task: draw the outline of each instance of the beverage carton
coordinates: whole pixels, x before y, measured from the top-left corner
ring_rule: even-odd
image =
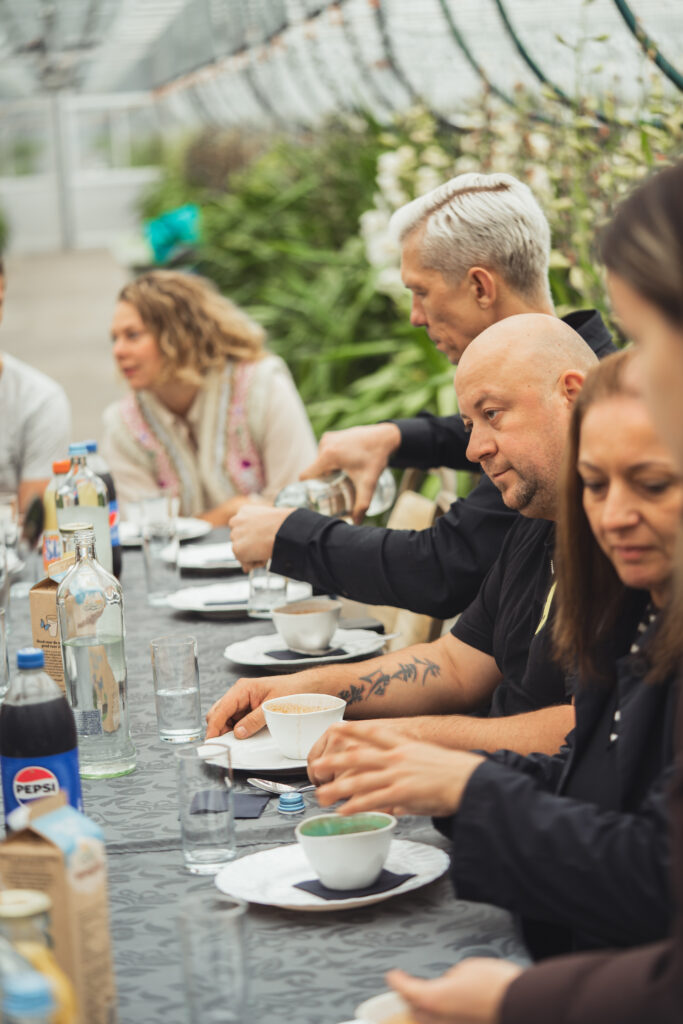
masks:
[[[43,650],[45,659],[45,670],[58,685],[65,691],[65,683],[56,600],[56,594],[59,583],[74,562],[74,554],[70,553],[52,564],[48,568],[48,575],[32,587],[29,594],[33,646]]]
[[[116,1000],[109,927],[106,870],[106,855],[103,834],[98,825],[65,802],[64,794],[60,793],[17,810],[11,826],[16,829],[0,845],[0,888],[36,889],[45,893],[52,899],[51,921],[55,955],[58,963],[73,983],[78,1001],[78,1024],[116,1024]]]

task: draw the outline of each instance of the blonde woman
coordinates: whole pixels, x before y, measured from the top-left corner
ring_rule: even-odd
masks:
[[[241,505],[250,500],[270,501],[281,487],[295,479],[315,456],[316,444],[306,412],[284,361],[264,349],[264,331],[230,300],[221,296],[210,282],[197,276],[173,271],[151,271],[130,282],[119,293],[111,327],[114,357],[132,392],[121,401],[106,409],[103,451],[110,465],[122,506],[163,487],[179,494],[181,515],[201,517],[216,526],[227,524]]]

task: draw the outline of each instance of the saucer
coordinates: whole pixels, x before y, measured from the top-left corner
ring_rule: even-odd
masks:
[[[361,897],[333,900],[327,900],[306,891],[295,888],[295,884],[314,877],[314,873],[299,843],[277,847],[242,857],[221,869],[214,879],[217,888],[228,895],[241,898],[253,903],[300,911],[331,911],[366,906],[418,889],[440,877],[449,868],[450,858],[445,851],[437,847],[417,842],[393,839],[385,867],[397,873],[411,872],[413,876],[394,889]]]
[[[262,668],[283,673],[290,667],[338,662],[364,658],[382,651],[386,637],[372,630],[360,629],[337,629],[332,639],[332,645],[327,651],[341,649],[343,653],[329,656],[324,653],[283,660],[272,657],[268,652],[274,650],[287,650],[279,634],[260,635],[236,642],[225,648],[223,657],[240,665]]]

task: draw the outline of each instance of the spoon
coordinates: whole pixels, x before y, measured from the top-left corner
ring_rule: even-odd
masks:
[[[253,787],[272,794],[278,795],[287,792],[305,792],[314,790],[316,786],[311,784],[297,787],[289,784],[251,777],[247,779],[247,783]]]

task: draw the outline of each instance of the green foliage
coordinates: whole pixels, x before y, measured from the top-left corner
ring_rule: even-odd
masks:
[[[451,176],[466,171],[507,171],[530,183],[549,217],[554,239],[550,278],[558,313],[593,305],[608,314],[603,278],[595,256],[595,234],[620,196],[651,168],[681,153],[680,111],[657,96],[626,125],[616,123],[609,98],[601,100],[601,112],[611,123],[600,122],[588,101],[568,110],[554,101],[520,96],[514,111],[489,95],[482,97],[475,129],[464,136],[441,131],[425,110],[411,110],[386,127],[367,117],[339,118],[314,134],[271,140],[199,137],[167,153],[164,178],[145,199],[144,214],[151,217],[188,202],[198,202],[202,211],[202,237],[196,267],[267,328],[271,345],[290,365],[316,431],[413,414],[424,408],[444,414],[454,411],[453,371],[422,330],[409,326],[409,301],[400,281],[397,252],[388,240],[386,225],[393,209]]]

